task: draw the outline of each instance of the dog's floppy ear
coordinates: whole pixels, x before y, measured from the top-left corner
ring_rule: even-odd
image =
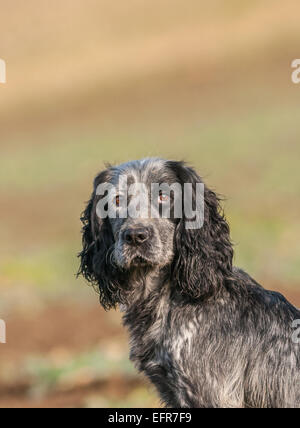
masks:
[[[230,275],[232,268],[233,249],[230,240],[229,231],[229,227],[220,208],[220,201],[216,194],[204,185],[204,219],[202,227],[197,229],[186,229],[186,222],[189,220],[184,216],[178,223],[175,234],[175,254],[172,271],[173,281],[181,293],[193,299],[201,299],[216,295],[223,286],[225,281]],[[192,183],[193,191],[193,207],[195,201],[196,183],[202,183],[201,179],[192,168],[187,167],[183,162],[169,162],[169,166],[175,173],[183,188],[183,183]]]
[[[81,261],[78,275],[83,275],[86,280],[98,288],[100,296],[100,302],[105,309],[109,309],[116,306],[117,303],[120,303],[119,295],[120,291],[120,285],[118,282],[118,276],[116,269],[111,260],[111,253],[113,249],[114,239],[110,223],[108,219],[101,219],[97,214],[96,210],[100,197],[97,193],[97,189],[100,184],[109,182],[110,176],[109,170],[105,170],[98,175],[94,182],[94,190],[85,210],[82,215],[81,220],[83,224],[82,233],[82,244],[83,248],[79,255]]]

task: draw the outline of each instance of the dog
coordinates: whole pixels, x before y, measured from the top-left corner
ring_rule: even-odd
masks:
[[[83,227],[82,232],[83,249],[79,255],[81,260],[79,272],[98,289],[102,306],[107,310],[119,306],[123,312],[123,321],[130,334],[130,357],[138,370],[146,375],[155,386],[162,402],[166,407],[181,408],[275,408],[300,407],[300,362],[299,341],[293,339],[295,331],[295,322],[300,319],[300,312],[279,293],[266,290],[241,269],[233,266],[233,246],[231,242],[229,227],[220,205],[220,198],[206,186],[195,171],[183,162],[150,158],[108,167],[95,178],[93,194],[82,216]],[[121,178],[129,183],[143,183],[145,189],[149,189],[152,183],[179,184],[183,195],[179,204],[183,204],[186,183],[190,183],[193,207],[195,203],[197,183],[203,185],[202,203],[203,217],[201,228],[186,228],[189,219],[184,212],[180,218],[174,215],[174,208],[177,196],[158,193],[159,215],[154,218],[150,216],[104,216],[100,215],[109,204],[108,192],[102,194],[97,189],[106,182],[117,190],[111,202],[119,210],[122,189],[119,184]],[[161,206],[167,202],[171,205],[169,217],[162,215]]]

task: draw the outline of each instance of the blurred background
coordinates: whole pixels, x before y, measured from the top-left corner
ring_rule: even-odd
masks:
[[[92,180],[106,161],[115,162],[148,156],[159,156],[185,160],[194,165],[210,186],[226,197],[225,207],[235,245],[235,263],[246,270],[266,287],[281,291],[296,305],[300,305],[300,172],[299,168],[300,86],[291,82],[291,60],[300,57],[299,1],[253,0],[200,1],[166,0],[62,0],[1,0],[0,31],[0,57],[7,62],[7,84],[0,84],[0,195],[1,199],[0,248],[0,316],[7,324],[7,344],[0,344],[0,407],[45,407],[151,407],[159,405],[154,390],[134,369],[128,359],[127,335],[121,326],[119,312],[104,312],[93,289],[75,276],[78,266],[76,255],[80,250],[80,215],[92,189]]]

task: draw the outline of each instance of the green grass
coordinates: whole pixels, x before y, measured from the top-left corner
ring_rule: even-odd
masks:
[[[13,282],[18,283],[22,282],[30,286],[46,290],[54,285],[53,293],[62,281],[65,287],[73,283],[78,266],[77,256],[73,251],[75,246],[58,246],[45,248],[34,251],[24,253],[20,253],[15,256],[2,259],[0,273],[2,277],[8,278]]]
[[[0,161],[0,191],[7,192],[44,191],[48,189],[73,185],[89,176],[102,167],[105,161],[117,162],[147,156],[163,156],[184,158],[197,166],[206,173],[214,173],[219,182],[228,182],[234,173],[227,168],[248,168],[243,175],[239,169],[239,182],[235,182],[234,191],[241,192],[240,180],[251,182],[260,186],[252,189],[259,192],[275,189],[291,194],[299,191],[298,164],[300,149],[298,142],[298,122],[300,109],[293,105],[283,108],[270,108],[270,106],[249,112],[218,115],[212,119],[206,117],[180,120],[176,125],[172,124],[172,129],[166,132],[171,123],[159,124],[154,123],[128,126],[121,131],[115,130],[100,132],[96,130],[90,134],[72,135],[72,132],[45,136],[39,145],[24,142],[18,148],[3,152]],[[248,178],[247,174],[252,170],[254,174]]]
[[[48,390],[76,385],[82,380],[89,382],[111,378],[112,375],[117,376],[135,376],[136,373],[126,354],[122,354],[119,350],[116,354],[112,355],[103,349],[95,349],[88,352],[70,355],[66,358],[61,359],[45,357],[30,357],[24,362],[23,371],[23,375],[31,378],[35,389],[46,392]]]

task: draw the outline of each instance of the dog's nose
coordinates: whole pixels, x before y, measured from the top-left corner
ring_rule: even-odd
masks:
[[[137,246],[142,244],[146,241],[147,241],[150,236],[150,232],[149,229],[145,228],[130,228],[132,229],[127,229],[124,233],[124,241],[128,244]]]

